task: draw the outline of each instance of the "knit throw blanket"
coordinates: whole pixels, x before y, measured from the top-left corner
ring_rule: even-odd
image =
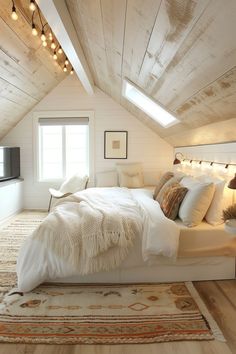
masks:
[[[78,274],[87,274],[102,271],[107,271],[120,265],[127,255],[133,243],[135,237],[141,237],[144,214],[139,205],[134,199],[130,191],[125,188],[91,188],[72,195],[58,202],[52,211],[35,231],[31,237],[38,239],[48,249],[64,259],[71,264]]]

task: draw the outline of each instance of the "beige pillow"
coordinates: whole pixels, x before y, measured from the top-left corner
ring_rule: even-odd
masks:
[[[155,188],[154,194],[154,198],[155,200],[157,196],[161,189],[167,181],[173,177],[174,175],[174,173],[172,172],[166,172],[160,179],[157,184]]]
[[[198,177],[198,180],[202,182],[210,182],[214,183],[215,187],[215,192],[212,201],[208,210],[205,216],[205,220],[210,224],[214,226],[218,225],[223,223],[222,215],[223,209],[223,197],[224,189],[226,181],[221,179],[205,175]]]
[[[166,217],[172,220],[176,219],[178,214],[179,208],[188,190],[188,189],[182,186],[178,183],[174,183],[176,184],[171,185],[166,189],[162,199],[161,208]]]
[[[162,187],[157,196],[155,200],[159,202],[160,206],[161,205],[163,198],[164,195],[167,189],[169,189],[169,187],[179,182],[178,178],[174,177],[173,177],[169,179]]]
[[[181,185],[189,189],[180,207],[179,212],[179,216],[180,218],[186,226],[191,227],[195,226],[201,223],[206,214],[208,209],[210,205],[215,191],[215,187],[213,183],[200,183],[194,181],[193,188],[190,183],[183,184],[185,183],[182,179]]]
[[[121,187],[134,188],[139,188],[144,186],[143,176],[142,165],[139,163],[129,163],[125,164],[117,164],[117,170],[119,178],[119,184]]]

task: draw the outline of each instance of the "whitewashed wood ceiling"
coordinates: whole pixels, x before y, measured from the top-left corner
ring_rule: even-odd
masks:
[[[12,0],[0,0],[0,139],[22,119],[25,115],[30,110],[66,76],[60,66],[53,61],[48,50],[43,47],[40,38],[32,36],[31,31],[31,14],[28,8],[29,0],[17,0],[15,2],[19,11],[19,17],[17,21],[12,20],[11,16]],[[39,18],[35,19],[37,25]]]
[[[67,5],[90,68],[97,86],[112,97],[160,135],[175,145],[181,145],[180,137],[193,129],[216,122],[225,121],[236,117],[236,0],[66,0]],[[160,126],[121,96],[122,80],[125,76],[140,87],[149,95],[171,110],[182,122],[165,130]]]

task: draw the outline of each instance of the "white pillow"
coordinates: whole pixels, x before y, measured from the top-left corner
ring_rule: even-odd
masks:
[[[142,169],[142,165],[139,163],[129,163],[124,164],[116,164],[119,178],[119,184],[121,187],[134,188],[139,188],[144,186],[143,174]]]
[[[174,177],[179,179],[179,181],[185,177],[189,177],[183,172],[181,171],[177,171],[175,172],[174,173]]]
[[[89,179],[87,175],[82,176],[77,174],[70,177],[62,184],[60,188],[60,192],[65,193],[74,193],[78,191],[84,190]]]
[[[208,209],[211,203],[214,194],[215,188],[214,183],[201,183],[193,179],[190,182],[190,178],[185,177],[181,180],[180,184],[189,189],[180,207],[179,212],[179,216],[180,218],[186,226],[191,227],[195,226],[201,223],[201,222],[205,216]]]
[[[100,172],[96,174],[96,186],[99,187],[114,187],[118,186],[118,176],[116,171],[107,171],[105,172]]]
[[[205,217],[206,221],[210,224],[214,226],[218,225],[223,223],[222,215],[223,205],[223,198],[224,188],[226,181],[221,179],[205,175],[198,177],[198,180],[204,182],[210,182],[214,183],[215,187],[215,192],[212,201],[208,210]]]
[[[181,179],[180,183],[185,187],[189,189],[193,189],[192,188],[199,185],[199,181],[193,177],[191,176],[185,176]]]

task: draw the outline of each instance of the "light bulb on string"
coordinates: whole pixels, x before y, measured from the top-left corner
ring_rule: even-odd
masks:
[[[65,66],[67,66],[69,63],[68,58],[66,56],[65,62]]]
[[[74,69],[72,68],[71,67],[70,75],[73,75],[74,73]]]
[[[34,23],[32,23],[32,34],[33,36],[37,36],[38,34],[38,32],[36,28]]]
[[[57,57],[56,50],[54,50],[53,59],[56,60],[57,60]]]
[[[15,6],[13,4],[12,9],[11,18],[16,21],[18,18],[18,14],[17,14]]]
[[[52,42],[53,39],[53,36],[51,32],[49,34],[49,38]]]
[[[67,68],[65,64],[63,70],[65,72],[67,72]]]
[[[58,50],[58,53],[61,54],[63,53],[63,51],[61,47],[61,45]]]
[[[41,35],[41,39],[43,42],[46,41],[46,36],[44,31],[42,28]]]
[[[31,11],[35,11],[36,9],[36,5],[34,0],[30,0],[29,8]]]
[[[47,42],[45,41],[43,41],[42,44],[44,47],[47,47]]]
[[[55,40],[52,40],[51,47],[52,49],[56,49],[56,45],[54,41]]]

